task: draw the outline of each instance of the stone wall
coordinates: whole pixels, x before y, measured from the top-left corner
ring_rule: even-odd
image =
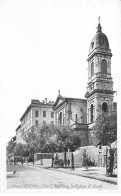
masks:
[[[102,146],[102,147],[100,150],[98,147],[92,146],[84,146],[86,147],[81,147],[74,152],[73,151],[74,159],[74,166],[77,167],[84,167],[84,153],[86,153],[86,154],[90,160],[90,162],[92,165],[93,166],[105,167],[106,161],[106,146]],[[58,158],[64,160],[64,153],[54,153],[54,157],[58,156]],[[67,161],[69,159],[71,163],[71,160],[72,152],[66,152],[66,157]]]

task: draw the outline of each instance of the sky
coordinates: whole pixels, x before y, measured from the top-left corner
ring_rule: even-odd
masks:
[[[92,39],[96,33],[96,28],[98,24],[98,18],[100,15],[100,22],[102,26],[102,32],[106,34],[108,38],[110,47],[113,55],[111,65],[113,81],[114,81],[114,90],[119,91],[121,71],[120,67],[121,61],[121,10],[121,0],[20,0],[0,0],[0,131],[1,141],[6,144],[15,134],[15,130],[20,123],[20,118],[28,106],[31,102],[31,99],[38,99],[41,101],[46,98],[50,101],[56,101],[59,89],[62,96],[78,98],[84,98],[88,80],[88,65],[87,60],[89,52],[89,47]],[[115,96],[115,101],[118,101],[118,93]]]

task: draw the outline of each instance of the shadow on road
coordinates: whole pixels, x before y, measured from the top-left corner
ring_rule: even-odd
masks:
[[[17,176],[13,174],[9,174],[5,177],[9,178],[13,178],[17,177]]]

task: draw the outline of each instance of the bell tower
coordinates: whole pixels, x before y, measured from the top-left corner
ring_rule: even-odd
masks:
[[[113,83],[111,75],[111,59],[112,55],[111,51],[109,47],[109,44],[107,36],[103,33],[102,32],[102,28],[100,22],[100,17],[99,19],[99,23],[98,25],[96,34],[92,40],[90,45],[88,59],[87,58],[88,64],[88,78],[87,91],[85,95],[87,99],[87,122],[89,126],[89,128],[92,128],[96,119],[101,112],[106,112],[113,109],[113,93],[114,95],[113,87]]]

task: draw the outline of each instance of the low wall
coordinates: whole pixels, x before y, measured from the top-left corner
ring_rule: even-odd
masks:
[[[52,159],[52,153],[34,153],[34,160],[37,161],[41,159]]]
[[[84,153],[86,153],[86,154],[90,160],[90,163],[95,166],[105,167],[106,161],[105,157],[106,155],[106,146],[102,146],[102,147],[100,150],[98,147],[92,146],[84,146],[86,147],[81,147],[77,150],[74,153],[73,151],[74,159],[74,163],[75,167],[83,167],[84,165]],[[54,159],[56,156],[60,159],[64,160],[64,153],[54,153]],[[71,160],[72,152],[66,152],[66,157],[67,161],[69,159],[71,163]]]

